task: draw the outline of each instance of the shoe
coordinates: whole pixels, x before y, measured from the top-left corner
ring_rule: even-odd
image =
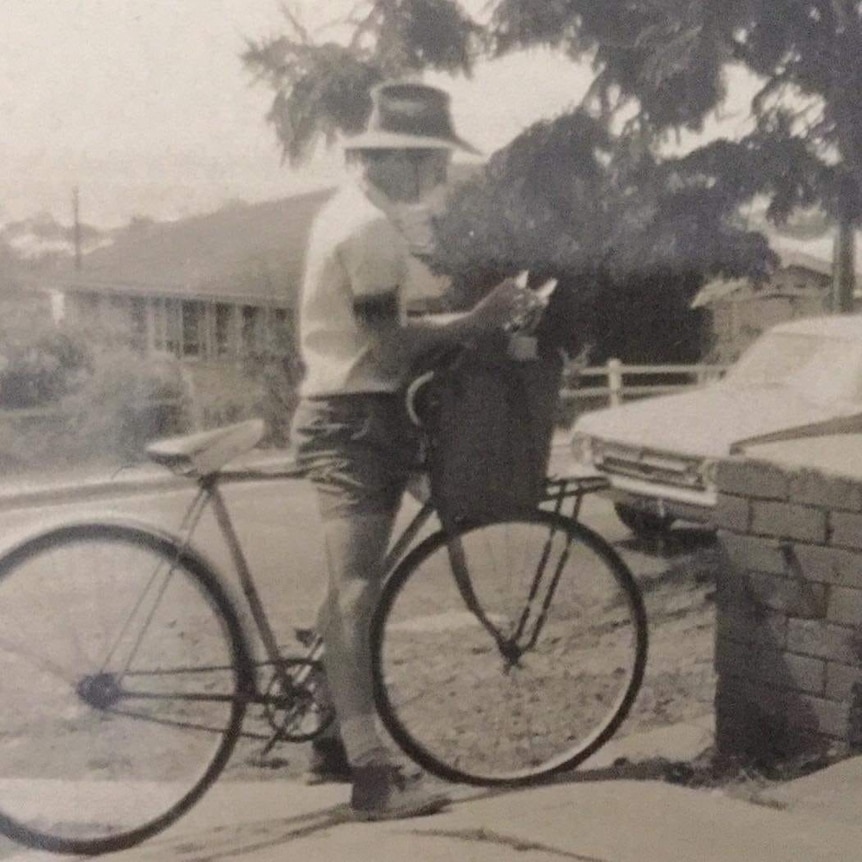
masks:
[[[428,788],[421,771],[411,765],[383,762],[377,762],[362,766],[354,767],[351,806],[355,818],[364,821],[378,821],[412,817],[435,813],[449,804],[451,799],[443,793]]]
[[[307,769],[304,776],[305,784],[310,786],[326,783],[349,783],[352,779],[352,771],[343,742],[338,736],[312,740],[311,753]]]

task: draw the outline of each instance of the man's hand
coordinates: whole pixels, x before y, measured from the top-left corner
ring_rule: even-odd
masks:
[[[529,289],[519,286],[515,279],[507,278],[499,284],[475,306],[468,314],[471,323],[477,330],[485,332],[506,327],[516,321],[529,319],[532,313],[543,306],[543,302]]]

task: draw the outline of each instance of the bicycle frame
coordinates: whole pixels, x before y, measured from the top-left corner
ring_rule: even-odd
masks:
[[[180,528],[183,549],[189,546],[196,527],[205,511],[210,507],[225,541],[244,596],[268,660],[272,665],[282,684],[287,684],[288,680],[280,663],[280,653],[274,630],[262,601],[249,563],[240,541],[230,512],[221,489],[222,485],[266,481],[295,481],[304,479],[304,473],[296,468],[286,467],[271,469],[223,469],[219,472],[196,480],[198,490],[183,517]],[[388,574],[405,554],[434,513],[434,508],[430,500],[426,500],[393,544],[383,562],[384,573]],[[309,645],[306,659],[310,662],[319,661],[323,651],[322,639],[316,635]],[[311,671],[311,663],[307,670],[293,677],[293,684],[302,683]]]
[[[183,547],[187,547],[203,513],[210,506],[225,540],[244,595],[268,659],[283,683],[288,682],[279,663],[280,654],[273,628],[262,602],[249,564],[221,490],[221,485],[266,481],[289,481],[304,480],[304,471],[288,466],[280,468],[236,469],[227,468],[196,480],[198,491],[183,517],[181,528]],[[552,504],[556,513],[561,514],[565,501],[572,500],[571,518],[577,519],[583,494],[606,486],[606,480],[600,477],[572,478],[548,479],[543,502]],[[389,574],[403,557],[434,513],[434,506],[430,498],[423,500],[420,508],[397,538],[387,553],[383,563],[384,577]],[[450,549],[457,583],[467,607],[478,611],[478,618],[499,642],[499,634],[483,616],[464,572],[457,547]],[[309,646],[308,661],[319,660],[323,650],[322,639],[317,635]],[[527,620],[530,602],[519,627],[519,637]],[[539,589],[536,582],[531,600]]]
[[[265,654],[265,664],[271,666],[276,679],[285,691],[306,684],[323,654],[323,639],[314,632],[303,642],[305,666],[291,676],[287,672],[272,625],[259,593],[252,571],[221,489],[223,485],[256,482],[305,480],[305,471],[290,465],[253,468],[225,468],[207,475],[194,477],[197,492],[183,515],[179,530],[180,549],[190,548],[196,527],[207,508],[211,508],[218,527],[224,539],[246,603]],[[500,654],[510,666],[516,664],[524,650],[518,643],[531,620],[533,629],[526,649],[537,639],[553,596],[559,572],[553,573],[538,608],[534,607],[545,573],[545,560],[540,562],[523,612],[513,636],[504,637],[484,613],[473,590],[460,541],[455,536],[449,544],[449,554],[456,585],[465,605],[496,642]],[[571,518],[577,518],[583,494],[604,486],[607,481],[599,477],[577,478],[548,479],[543,504],[552,504],[554,513],[561,514],[565,501],[572,501]],[[429,495],[423,495],[420,508],[391,546],[383,561],[384,579],[391,573],[436,511]],[[265,699],[256,682],[252,700],[261,702]],[[268,748],[278,741],[277,733],[270,741]]]

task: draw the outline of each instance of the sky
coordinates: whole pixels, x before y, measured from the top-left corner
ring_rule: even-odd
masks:
[[[258,201],[337,181],[342,158],[338,152],[323,153],[300,171],[283,166],[276,137],[264,118],[273,94],[254,81],[238,59],[246,40],[283,32],[284,22],[279,0],[0,0],[0,223],[49,211],[65,223],[71,220],[73,188],[78,187],[82,220],[103,227],[123,225],[136,215],[166,220],[209,211],[230,200]],[[452,93],[454,121],[460,133],[487,153],[504,145],[530,123],[556,114],[578,102],[589,82],[589,71],[545,52],[532,52],[480,68],[473,79],[442,80]],[[289,4],[312,30],[353,4],[353,0],[294,0]]]

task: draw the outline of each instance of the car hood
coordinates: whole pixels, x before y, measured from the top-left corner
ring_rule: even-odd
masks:
[[[791,388],[781,386],[738,388],[721,383],[703,389],[666,396],[660,396],[584,414],[575,424],[574,431],[633,446],[707,457],[721,457],[729,454],[731,447],[744,441],[767,441],[810,434],[862,430],[862,405],[855,402],[820,404],[804,398]]]

